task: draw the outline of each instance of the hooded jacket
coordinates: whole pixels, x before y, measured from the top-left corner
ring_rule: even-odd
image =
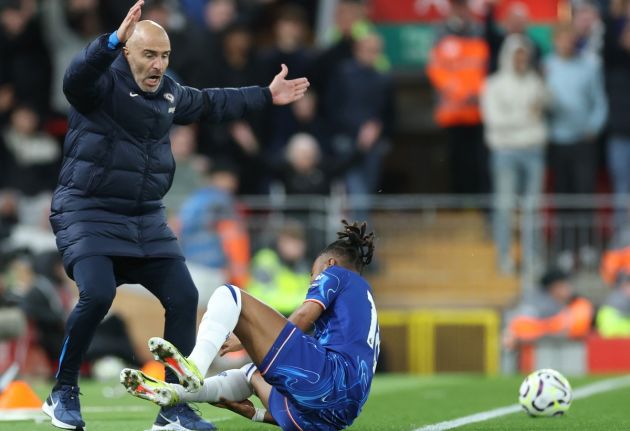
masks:
[[[91,43],[73,60],[64,77],[64,92],[72,106],[69,117],[69,129],[64,142],[64,159],[52,202],[50,219],[67,273],[71,276],[74,263],[81,258],[93,255],[184,258],[175,236],[167,225],[165,209],[161,200],[171,186],[175,169],[175,162],[170,148],[169,131],[172,124],[187,124],[199,121],[220,121],[240,118],[248,111],[262,108],[271,102],[271,94],[268,88],[252,87],[236,89],[198,89],[182,86],[167,76],[163,76],[160,86],[155,93],[144,92],[136,84],[127,61],[118,49],[108,48],[108,35],[103,35]]]
[[[548,97],[544,82],[531,67],[525,74],[518,74],[514,67],[514,59],[516,52],[520,49],[525,49],[531,56],[532,50],[528,41],[520,35],[510,35],[505,41],[500,52],[498,72],[490,76],[482,93],[482,110],[485,127],[486,140],[489,146],[495,149],[539,148],[545,145],[547,141],[547,129],[544,116],[544,109],[548,102]]]

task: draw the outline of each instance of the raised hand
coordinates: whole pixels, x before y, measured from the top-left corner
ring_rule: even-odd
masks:
[[[139,21],[141,14],[141,9],[144,4],[144,0],[138,0],[130,9],[127,15],[116,32],[118,39],[120,43],[124,43],[130,38],[134,31],[136,23]]]
[[[306,78],[300,78],[292,80],[287,80],[285,79],[288,73],[288,69],[286,65],[282,63],[281,70],[274,78],[269,86],[272,96],[273,103],[276,105],[285,105],[293,102],[303,97],[310,84]]]

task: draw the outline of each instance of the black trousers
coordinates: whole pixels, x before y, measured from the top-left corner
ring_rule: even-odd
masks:
[[[597,183],[598,155],[598,148],[596,142],[578,142],[570,144],[551,144],[549,161],[553,179],[553,186],[552,190],[554,194],[595,194]],[[594,215],[592,211],[582,210],[571,210],[566,208],[557,210],[557,220],[559,227],[557,234],[559,237],[557,241],[559,251],[574,251],[582,246],[590,246],[591,228]]]
[[[598,150],[596,142],[578,142],[570,144],[552,144],[550,147],[550,165],[553,175],[553,192],[557,194],[590,194],[596,191],[596,179],[598,164]]]
[[[97,327],[109,310],[115,296],[117,286],[124,283],[138,283],[148,289],[161,303],[165,310],[164,338],[170,341],[185,355],[189,355],[195,345],[196,319],[198,299],[198,292],[183,260],[171,258],[143,258],[92,256],[80,260],[74,266],[73,274],[79,290],[79,301],[69,316],[66,327],[66,334],[59,361],[59,367],[56,377],[58,385],[78,385],[79,369]],[[167,371],[167,382],[177,382],[175,376]]]
[[[445,128],[447,135],[450,161],[451,181],[451,191],[457,194],[482,194],[489,193],[490,189],[489,169],[488,160],[488,150],[484,142],[483,131],[482,125],[472,125],[470,126],[453,126]]]

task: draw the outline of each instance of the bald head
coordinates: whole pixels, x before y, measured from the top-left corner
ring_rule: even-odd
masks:
[[[129,39],[126,43],[127,47],[157,43],[166,44],[170,47],[170,43],[168,35],[164,28],[159,24],[150,20],[144,20],[137,23],[134,31]]]
[[[154,92],[158,90],[163,76],[168,66],[170,53],[171,49],[169,37],[163,27],[153,21],[147,20],[137,22],[133,33],[126,43],[124,50],[124,54],[129,64],[134,78],[140,89],[146,92]]]

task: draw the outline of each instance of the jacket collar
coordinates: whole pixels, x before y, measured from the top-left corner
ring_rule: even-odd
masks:
[[[141,89],[140,88],[133,77],[133,75],[127,60],[121,52],[112,64],[111,68],[115,69],[121,73],[129,87],[135,92],[140,94],[144,97],[149,98],[154,98],[158,96],[161,92],[163,88],[164,82],[164,75],[156,92],[146,92]]]

